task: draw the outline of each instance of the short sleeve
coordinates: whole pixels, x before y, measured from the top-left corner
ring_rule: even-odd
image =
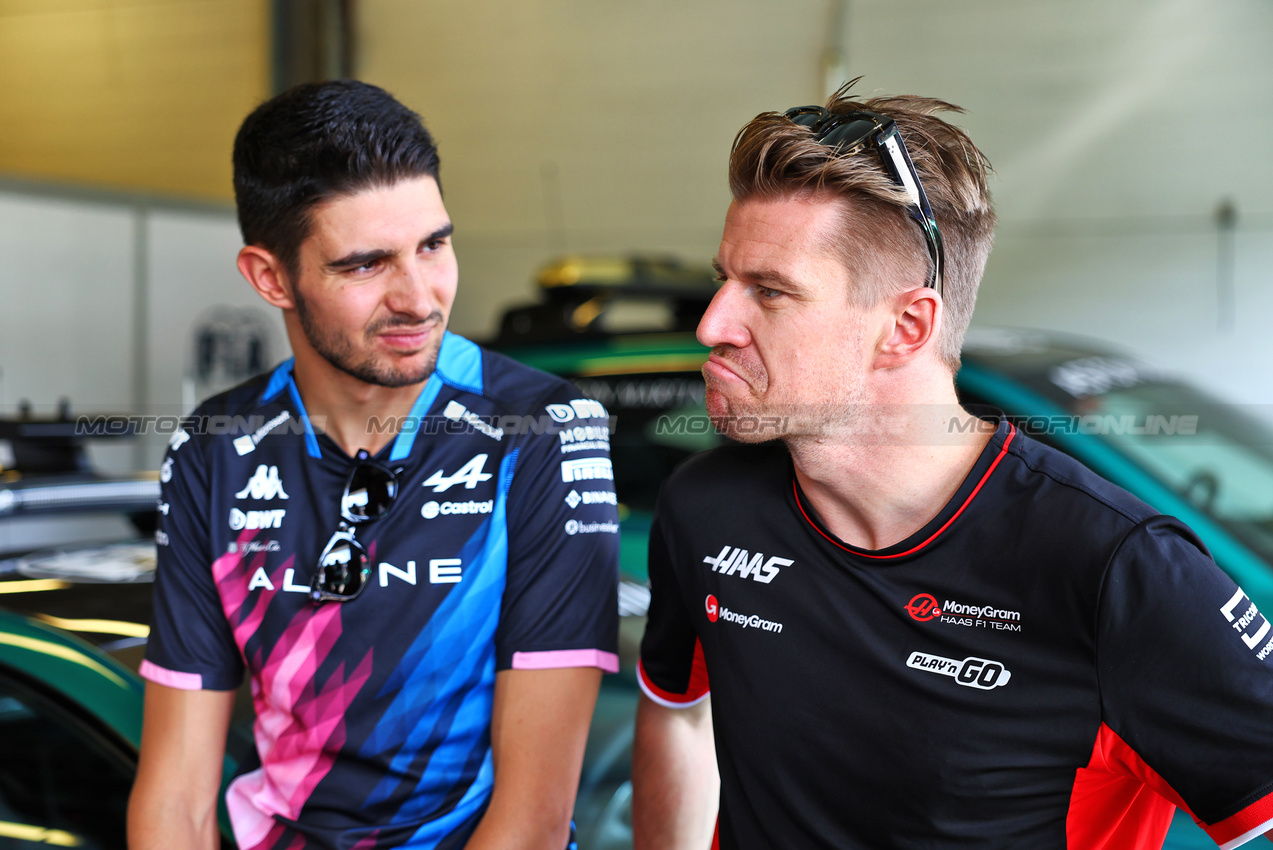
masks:
[[[648,559],[651,600],[646,628],[641,645],[638,681],[643,691],[649,698],[666,707],[685,708],[699,703],[708,695],[709,689],[701,645],[685,604],[685,596],[679,583],[664,529],[668,525],[663,515],[665,500],[661,498],[651,530]]]
[[[1235,847],[1273,827],[1273,627],[1229,577],[1217,568],[1200,542],[1185,527],[1163,516],[1137,526],[1126,538],[1108,567],[1101,598],[1096,636],[1103,721],[1168,785],[1186,804],[1210,836],[1222,847]]]
[[[573,388],[564,388],[547,404],[556,411],[555,426],[529,435],[518,451],[507,501],[509,545],[507,579],[496,638],[497,669],[545,669],[592,666],[611,673],[619,670],[617,585],[618,579],[619,521],[609,450],[609,418],[604,408],[594,401],[572,398]]]
[[[203,438],[174,441],[162,464],[159,527],[156,537],[158,558],[154,592],[154,619],[141,672],[144,678],[159,684],[189,690],[231,690],[237,687],[243,676],[243,661],[231,633],[214,580],[208,515],[209,485]]]

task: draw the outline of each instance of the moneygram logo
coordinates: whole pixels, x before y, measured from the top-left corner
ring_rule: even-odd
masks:
[[[925,622],[941,616],[942,612],[938,606],[937,600],[930,594],[922,593],[914,596],[904,608],[915,621]]]
[[[914,595],[904,608],[913,620],[920,622],[939,620],[942,624],[1001,631],[1022,632],[1020,611],[999,608],[992,605],[971,604],[947,598],[940,603],[933,594],[922,593]]]
[[[720,604],[714,595],[707,595],[705,602],[705,609],[709,621],[714,623],[720,621],[734,624],[746,629],[750,628],[775,633],[781,633],[783,629],[783,623],[767,620],[756,615],[749,615],[734,611]]]

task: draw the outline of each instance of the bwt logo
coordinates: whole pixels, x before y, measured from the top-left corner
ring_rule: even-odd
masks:
[[[554,422],[562,424],[578,419],[582,420],[607,418],[608,414],[605,408],[600,402],[590,399],[576,399],[567,404],[552,404],[546,405],[546,411]]]
[[[906,663],[909,668],[954,678],[957,684],[984,690],[990,690],[1007,684],[1011,678],[1011,674],[1001,662],[975,657],[969,657],[959,661],[916,651],[911,653]]]
[[[236,508],[232,508],[229,517],[229,525],[232,530],[255,529],[269,529],[280,528],[286,513],[284,509],[242,511]]]
[[[719,616],[719,606],[718,601],[714,595],[709,594],[706,598],[705,603],[706,614],[709,621],[715,623]]]
[[[941,616],[942,612],[938,605],[937,600],[930,594],[922,593],[914,596],[904,608],[915,621],[926,622]]]

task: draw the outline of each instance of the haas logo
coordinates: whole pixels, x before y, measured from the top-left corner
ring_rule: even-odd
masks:
[[[926,622],[941,616],[942,612],[939,607],[936,599],[930,594],[922,593],[914,596],[904,608],[915,621]]]
[[[706,614],[709,622],[716,622],[719,616],[719,605],[715,596],[710,594],[706,597],[705,604]]]
[[[235,498],[240,499],[250,498],[256,500],[290,499],[288,494],[284,491],[277,466],[268,466],[263,464],[258,466],[244,488],[235,494]]]

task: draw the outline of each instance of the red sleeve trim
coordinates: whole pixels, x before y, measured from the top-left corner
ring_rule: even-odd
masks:
[[[1231,850],[1273,829],[1273,792],[1248,806],[1236,814],[1214,825],[1203,825],[1204,831],[1224,850]]]
[[[686,691],[679,694],[662,688],[653,682],[645,670],[643,662],[639,661],[637,668],[639,685],[645,694],[657,703],[669,708],[686,708],[701,702],[710,692],[707,671],[700,641],[696,639],[691,673]]]
[[[1067,847],[1077,850],[1157,850],[1161,848],[1177,806],[1185,809],[1184,801],[1139,755],[1108,726],[1102,723],[1096,734],[1089,763],[1076,772],[1066,823]]]
[[[906,551],[887,555],[870,554],[862,550],[847,546],[822,531],[805,510],[801,502],[797,484],[793,476],[792,486],[797,506],[808,523],[823,537],[842,550],[851,552],[857,556],[872,559],[893,559],[911,555],[925,548],[950,527],[974,499],[1007,452],[1016,434],[1016,428],[1008,422],[1008,434],[998,454],[966,499],[949,519],[929,537],[917,545]]]

